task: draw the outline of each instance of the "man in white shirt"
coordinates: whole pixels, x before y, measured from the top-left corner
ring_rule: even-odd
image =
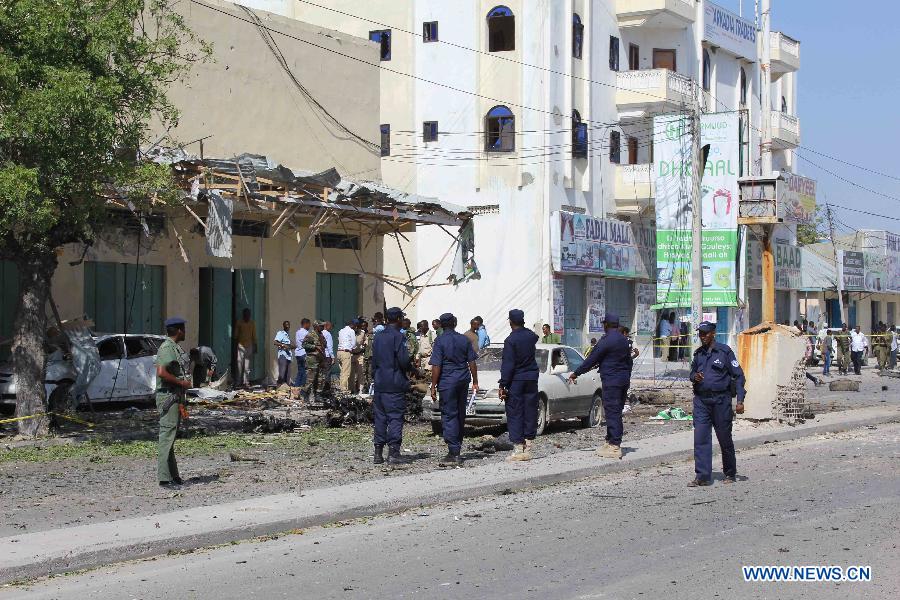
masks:
[[[347,392],[357,391],[359,387],[358,380],[357,362],[354,358],[354,351],[356,348],[357,324],[357,320],[348,320],[344,328],[339,331],[338,338],[337,358],[340,368],[340,381],[339,385],[341,390]]]
[[[331,370],[334,364],[335,357],[334,350],[334,345],[332,333],[333,325],[330,321],[325,321],[322,330],[321,335],[325,343],[324,354],[325,359],[322,367],[322,371],[325,375],[325,382],[323,386],[323,391],[330,390],[332,381],[331,374]]]
[[[293,387],[299,388],[304,386],[307,381],[306,356],[306,352],[303,347],[303,342],[309,332],[310,322],[309,318],[302,318],[300,328],[296,331],[295,338],[295,346],[294,355],[297,366],[297,373],[293,383]]]
[[[868,345],[866,337],[860,330],[860,326],[858,324],[850,334],[851,348],[851,358],[854,368],[855,375],[860,375],[861,371],[862,357]]]
[[[898,350],[900,350],[900,334],[898,334],[895,327],[892,324],[889,328],[889,332],[891,339],[889,365],[889,369],[895,369],[897,365],[897,360]]]

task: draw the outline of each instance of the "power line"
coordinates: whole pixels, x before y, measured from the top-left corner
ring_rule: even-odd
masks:
[[[884,198],[900,202],[900,197],[893,196],[867,187],[846,178],[812,161],[796,152],[795,155],[802,160],[846,183],[870,193]]]

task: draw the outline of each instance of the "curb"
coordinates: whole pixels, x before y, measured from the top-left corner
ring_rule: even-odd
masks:
[[[678,432],[650,439],[655,445],[675,447],[647,455],[614,462],[599,461],[591,453],[580,451],[566,453],[561,468],[540,460],[530,463],[528,471],[499,463],[473,468],[469,473],[475,481],[454,486],[453,471],[440,471],[358,483],[337,488],[313,490],[301,495],[289,494],[250,499],[230,504],[205,507],[118,521],[46,531],[0,539],[0,584],[92,568],[114,563],[188,551],[323,525],[338,521],[412,509],[426,505],[464,500],[492,494],[585,479],[590,477],[690,459],[693,455],[691,432]],[[900,421],[900,411],[891,406],[826,414],[816,419],[827,421],[736,437],[735,448],[745,449],[769,442],[784,442],[817,435]],[[135,524],[146,533],[123,540],[128,524]],[[225,517],[203,530],[190,532],[191,527],[200,528],[220,515]],[[480,477],[474,469],[480,469],[493,477]],[[28,553],[27,546],[34,548],[29,556],[14,556]],[[309,506],[321,501],[328,506]],[[391,488],[390,494],[379,488]]]

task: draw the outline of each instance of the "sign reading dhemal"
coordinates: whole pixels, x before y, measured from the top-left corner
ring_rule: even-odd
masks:
[[[701,144],[711,146],[701,181],[702,241],[701,246],[703,265],[703,306],[733,306],[737,305],[736,268],[738,257],[737,217],[738,213],[739,115],[735,112],[701,115]],[[691,287],[692,209],[692,139],[690,129],[690,118],[686,115],[665,115],[654,118],[654,141],[656,188],[657,252],[657,302],[672,306],[689,306]]]

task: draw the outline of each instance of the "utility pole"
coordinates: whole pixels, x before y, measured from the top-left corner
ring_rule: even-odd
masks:
[[[691,117],[692,155],[691,167],[692,181],[692,235],[691,258],[691,314],[692,346],[699,346],[699,339],[697,329],[702,319],[703,300],[702,247],[702,212],[701,183],[704,167],[701,148],[701,129],[699,97],[695,94],[695,102]]]
[[[840,318],[842,324],[847,323],[844,310],[843,295],[843,274],[838,261],[838,255],[835,237],[834,226],[831,209],[826,201],[826,211],[829,227],[830,237],[833,249],[833,255],[835,262],[835,269],[838,274],[836,284],[839,302]]]
[[[761,88],[762,97],[761,108],[762,129],[761,146],[761,177],[772,177],[772,144],[771,75],[770,0],[762,0],[761,19],[762,53],[760,66],[762,83]],[[773,251],[773,225],[763,225],[762,252],[762,321],[769,323],[775,322],[775,263]]]

